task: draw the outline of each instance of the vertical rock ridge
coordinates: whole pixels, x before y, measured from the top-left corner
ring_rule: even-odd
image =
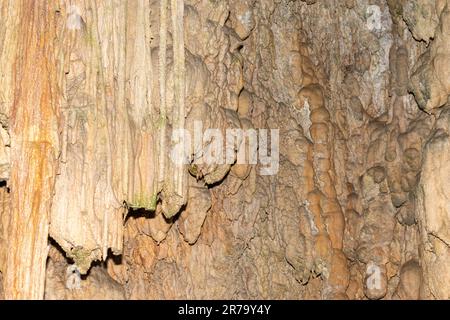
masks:
[[[44,293],[45,267],[48,248],[49,218],[52,202],[59,149],[58,128],[59,106],[53,42],[56,34],[55,16],[52,6],[47,2],[30,2],[24,1],[16,4],[16,13],[21,21],[18,27],[18,41],[15,62],[14,100],[11,111],[10,124],[11,145],[14,146],[11,153],[11,175],[8,183],[11,193],[10,220],[7,245],[15,250],[8,250],[5,269],[5,298],[10,299],[41,299]]]

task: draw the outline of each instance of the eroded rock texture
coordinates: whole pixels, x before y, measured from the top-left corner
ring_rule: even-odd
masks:
[[[450,106],[450,3],[446,0],[409,1],[399,0],[354,1],[230,0],[12,1],[1,2],[0,51],[0,125],[0,280],[5,298],[86,299],[220,299],[450,299]],[[202,162],[212,153],[216,135],[205,138],[180,155],[189,163],[177,166],[170,155],[180,139],[171,134],[181,128],[193,134],[199,126],[225,134],[227,129],[279,129],[279,136],[271,136],[267,144],[279,143],[275,175],[267,175],[268,155],[258,152],[258,163],[237,163],[239,153],[247,151],[246,137],[227,149],[231,163]]]

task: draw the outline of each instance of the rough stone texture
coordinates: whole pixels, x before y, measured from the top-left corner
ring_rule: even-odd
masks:
[[[416,300],[420,298],[420,292],[422,281],[422,272],[421,268],[419,264],[416,260],[411,260],[405,263],[404,263],[400,271],[400,275],[399,284],[395,293],[393,297],[399,299]]]
[[[11,191],[10,196],[9,222],[6,233],[8,247],[4,271],[4,279],[5,295],[6,299],[42,298],[44,291],[49,222],[49,215],[52,205],[59,147],[58,125],[59,111],[58,97],[55,91],[57,79],[55,48],[52,41],[55,36],[55,18],[53,14],[48,14],[51,10],[51,4],[46,2],[21,2],[15,3],[7,1],[2,3],[2,11],[13,16],[3,29],[13,29],[3,48],[9,57],[9,50],[18,50],[8,63],[13,64],[11,88],[2,87],[12,99],[3,105],[9,110],[9,128],[11,149],[10,154],[11,171],[9,176],[8,185]],[[9,41],[13,42],[17,39],[16,44],[9,47]],[[18,23],[13,19],[18,19]]]
[[[10,0],[0,3],[0,15],[6,23],[0,26],[0,99],[0,199],[0,273],[6,298],[97,299],[233,298],[238,299],[450,299],[450,195],[450,114],[448,104],[450,92],[450,3],[446,0],[407,1],[403,0],[304,0],[300,1],[282,0],[152,0],[23,2]],[[227,129],[279,129],[279,165],[277,175],[262,175],[265,164],[196,164],[213,151],[214,135],[181,154],[189,163],[180,167],[171,161],[170,152],[181,140],[171,140],[172,129],[183,128],[193,133],[200,120],[204,129],[217,128],[223,135]],[[246,140],[239,140],[229,150],[233,159],[246,148]]]
[[[420,253],[424,272],[425,291],[424,295],[433,297],[439,299],[450,299],[450,292],[449,287],[450,279],[450,275],[448,271],[450,260],[450,197],[448,192],[450,184],[448,177],[450,173],[450,114],[448,110],[442,112],[436,124],[436,128],[424,149],[424,157],[421,176],[418,187],[417,196],[417,210],[421,239]]]
[[[411,76],[411,88],[420,107],[429,112],[436,108],[442,107],[447,103],[447,99],[450,92],[450,71],[449,67],[450,63],[450,45],[449,41],[450,23],[450,8],[446,5],[441,14],[438,26],[436,28],[435,39],[432,43],[427,51],[423,53],[416,65],[414,72]]]
[[[52,248],[47,263],[47,271],[49,274],[60,275],[56,277],[47,277],[44,298],[48,300],[60,300],[64,299],[87,300],[118,300],[125,299],[125,291],[123,287],[112,279],[108,274],[105,268],[101,266],[93,266],[89,271],[88,275],[83,277],[75,267],[66,260],[56,248]]]

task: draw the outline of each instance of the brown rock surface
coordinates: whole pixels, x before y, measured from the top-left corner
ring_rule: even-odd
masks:
[[[379,299],[450,299],[450,70],[450,2],[446,0],[407,1],[403,0],[350,1],[224,0],[23,1],[7,0],[0,2],[0,75],[0,276],[0,297],[10,299]],[[277,160],[274,175],[265,175],[268,164],[262,150],[264,138],[262,129],[279,129],[279,148],[269,155]],[[228,161],[207,162],[212,158],[219,160],[216,147],[222,136],[239,129],[248,133],[219,148],[227,151]],[[194,136],[200,123],[203,130],[214,129],[207,138]],[[240,162],[240,155],[258,156],[257,162]],[[192,144],[181,147],[186,134],[190,134]],[[259,143],[259,150],[248,149],[253,138]],[[180,165],[173,161],[175,153],[186,162]],[[275,145],[276,136],[271,136],[266,145]],[[173,136],[177,129],[185,130],[183,135]]]

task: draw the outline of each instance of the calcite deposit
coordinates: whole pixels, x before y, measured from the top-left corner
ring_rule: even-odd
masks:
[[[118,0],[112,1],[90,0],[5,0],[0,2],[0,277],[0,297],[7,299],[450,299],[450,0]]]

